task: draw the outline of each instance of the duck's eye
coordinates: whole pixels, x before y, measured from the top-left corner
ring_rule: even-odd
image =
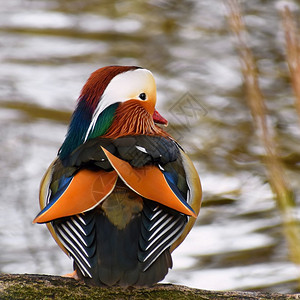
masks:
[[[145,93],[141,93],[139,96],[140,99],[142,100],[146,100],[146,98],[147,98]]]

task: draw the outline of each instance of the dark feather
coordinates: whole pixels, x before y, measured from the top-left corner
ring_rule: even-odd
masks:
[[[160,249],[164,248],[154,260],[144,262],[138,258],[146,256],[145,250],[140,246],[140,240],[136,237],[141,236],[142,224],[149,219],[145,214],[152,215],[150,208],[154,206],[150,204],[146,208],[147,212],[136,214],[128,225],[122,231],[111,223],[100,208],[78,216],[54,221],[54,227],[58,235],[74,260],[74,266],[79,276],[87,283],[100,286],[112,286],[116,285],[127,286],[150,286],[164,278],[172,264],[168,244],[161,246]],[[74,237],[81,235],[76,241]]]
[[[166,163],[174,161],[178,158],[179,154],[178,146],[171,138],[155,136],[142,136],[139,135],[135,136],[126,136],[115,139],[101,138],[95,138],[87,141],[72,152],[67,158],[62,161],[64,167],[68,167],[72,166],[79,167],[84,165],[93,163],[105,169],[108,168],[106,157],[101,149],[101,146],[117,157],[130,163],[134,167],[141,167],[150,163],[166,164]]]
[[[124,286],[150,286],[164,278],[172,264],[170,253],[170,247],[183,231],[188,220],[188,217],[176,211],[147,199],[143,199],[128,188],[120,179],[112,194],[98,207],[86,213],[53,221],[53,226],[58,236],[74,260],[74,266],[79,276],[86,282],[94,285],[107,286],[119,285]],[[62,162],[58,161],[54,171],[53,177],[59,185],[59,179],[64,173],[75,174],[77,170],[84,168],[99,168],[109,171],[113,169],[101,148],[102,146],[114,155],[127,162],[134,167],[142,167],[149,164],[157,165],[165,175],[167,182],[183,200],[187,202],[187,192],[188,188],[178,146],[171,138],[154,136],[127,136],[116,139],[98,138],[91,139],[77,148],[66,158]]]
[[[140,247],[141,251],[139,251],[139,260],[144,263],[144,270],[147,270],[155,261],[157,257],[175,241],[182,232],[186,224],[187,220],[187,216],[181,214],[173,210],[161,205],[157,205],[155,202],[148,200],[144,200],[144,205],[142,223],[143,225],[139,242]]]

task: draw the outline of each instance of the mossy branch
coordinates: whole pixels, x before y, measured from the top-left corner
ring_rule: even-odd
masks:
[[[300,295],[252,292],[239,292],[235,291],[229,292],[211,291],[189,288],[188,287],[169,284],[159,284],[150,288],[104,288],[87,286],[84,283],[78,282],[73,279],[47,275],[33,275],[25,274],[21,275],[15,274],[4,274],[0,276],[0,299],[90,299],[129,299],[133,300],[140,299],[162,299],[166,300],[171,299],[203,299],[207,300],[222,299],[272,299],[276,300],[287,299],[300,299]]]

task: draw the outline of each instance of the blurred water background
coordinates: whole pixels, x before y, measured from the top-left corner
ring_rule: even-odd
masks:
[[[240,64],[226,19],[226,10],[222,1],[188,0],[181,1],[149,0],[145,1],[79,0],[0,0],[0,202],[0,272],[62,274],[72,271],[72,263],[54,242],[44,225],[31,225],[32,220],[38,211],[38,191],[40,179],[57,152],[65,136],[68,122],[81,88],[91,72],[103,66],[116,64],[141,66],[150,69],[156,78],[158,93],[158,111],[170,121],[169,132],[175,136],[191,156],[201,177],[204,193],[203,206],[196,225],[185,242],[173,254],[174,266],[164,281],[205,289],[226,290],[258,290],[282,292],[299,292],[300,268],[290,260],[281,218],[261,160],[264,150],[255,132],[245,97],[245,91],[240,69]],[[300,205],[299,149],[300,127],[297,118],[287,65],[285,61],[284,39],[278,10],[282,1],[264,0],[241,1],[245,20],[249,30],[250,42],[259,69],[260,83],[269,113],[268,122],[276,134],[276,139],[288,181],[295,195],[295,201]],[[297,14],[299,1],[295,1],[294,7]]]

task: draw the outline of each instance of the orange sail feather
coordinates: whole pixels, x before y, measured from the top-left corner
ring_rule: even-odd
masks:
[[[95,207],[109,195],[114,189],[118,176],[115,171],[110,172],[102,171],[102,170],[95,172],[85,169],[83,169],[75,175],[70,184],[65,191],[57,201],[42,213],[37,216],[32,223],[44,223],[59,218],[78,214],[89,210]]]
[[[138,194],[144,197],[162,204],[180,212],[184,214],[192,216],[196,218],[197,216],[193,210],[189,208],[183,203],[180,200],[172,190],[168,184],[163,174],[158,167],[154,166],[145,166],[142,168],[134,168],[128,163],[118,158],[102,147],[101,147],[107,157],[114,168],[118,173],[121,178],[124,182],[126,184]]]

